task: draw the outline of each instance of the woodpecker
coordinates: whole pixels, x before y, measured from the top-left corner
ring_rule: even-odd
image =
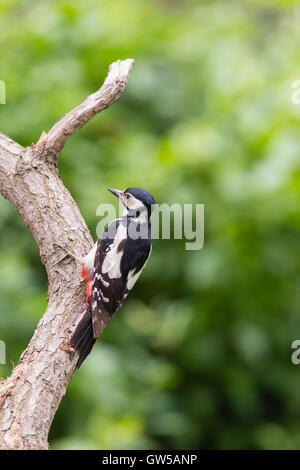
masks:
[[[55,244],[67,252],[62,259],[68,256],[82,263],[82,277],[86,284],[86,294],[87,310],[77,326],[74,333],[69,342],[70,348],[70,358],[73,359],[75,352],[79,351],[79,357],[75,368],[79,368],[92,349],[97,338],[105,326],[103,322],[104,318],[111,318],[121,306],[140,275],[148,260],[152,250],[150,218],[156,204],[152,195],[144,189],[135,187],[129,187],[123,191],[109,188],[107,189],[118,198],[123,208],[122,216],[109,224],[97,241],[90,252],[84,257],[78,257],[58,244]]]

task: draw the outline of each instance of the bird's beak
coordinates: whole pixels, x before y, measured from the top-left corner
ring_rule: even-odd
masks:
[[[108,191],[109,191],[113,194],[119,198],[121,197],[122,193],[122,191],[120,190],[109,188],[108,187]]]

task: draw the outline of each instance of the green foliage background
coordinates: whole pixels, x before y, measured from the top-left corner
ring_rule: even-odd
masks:
[[[94,236],[98,219],[96,209],[100,203],[113,201],[106,187],[142,186],[152,192],[159,203],[205,203],[205,245],[201,251],[185,251],[183,240],[155,240],[151,260],[126,303],[107,328],[84,366],[76,373],[56,415],[49,438],[52,449],[176,448],[241,449],[300,448],[300,369],[291,364],[291,342],[300,337],[300,106],[291,104],[292,82],[299,79],[300,11],[292,1],[170,0],[70,0],[34,1],[0,0],[0,78],[7,83],[7,104],[0,106],[0,130],[24,145],[30,145],[62,115],[99,87],[112,60],[134,56],[136,62],[123,97],[69,140],[62,153],[59,164],[61,176],[74,197]],[[6,377],[26,346],[46,306],[47,279],[35,243],[18,215],[2,197],[0,203],[0,338],[7,342],[7,366],[0,366],[0,375]]]

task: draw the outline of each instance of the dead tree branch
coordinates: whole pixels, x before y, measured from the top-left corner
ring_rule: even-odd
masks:
[[[68,338],[85,309],[84,289],[80,280],[80,267],[72,260],[67,259],[59,265],[55,265],[62,253],[55,243],[67,246],[77,255],[85,255],[92,246],[93,242],[89,231],[71,195],[60,179],[57,168],[57,159],[68,137],[75,133],[97,113],[111,105],[124,91],[133,63],[133,58],[112,63],[102,87],[57,122],[48,133],[43,133],[37,144],[24,148],[0,132],[0,192],[14,207],[20,214],[25,224],[34,237],[39,247],[41,259],[46,268],[48,276],[48,306],[36,329],[27,349],[22,354],[19,365],[14,368],[10,377],[0,383],[0,449],[48,449],[48,433],[56,411],[74,371],[76,358],[71,362],[63,346]]]

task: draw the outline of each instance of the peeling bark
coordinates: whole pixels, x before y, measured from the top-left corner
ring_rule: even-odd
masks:
[[[93,240],[75,202],[60,178],[57,168],[57,158],[67,139],[93,117],[97,113],[111,105],[124,91],[134,60],[129,59],[112,63],[102,87],[56,123],[48,133],[43,133],[37,143],[25,148],[0,132],[0,192],[15,208],[34,237],[39,247],[41,259],[46,268],[48,276],[48,306],[36,329],[28,346],[21,356],[19,365],[14,368],[10,377],[0,382],[0,449],[48,449],[48,433],[56,411],[74,371],[78,355],[71,362],[64,347],[86,307],[84,287],[80,281],[80,267],[74,260],[66,259],[56,266],[63,253],[54,243],[69,247],[75,254],[84,255],[92,248]]]

